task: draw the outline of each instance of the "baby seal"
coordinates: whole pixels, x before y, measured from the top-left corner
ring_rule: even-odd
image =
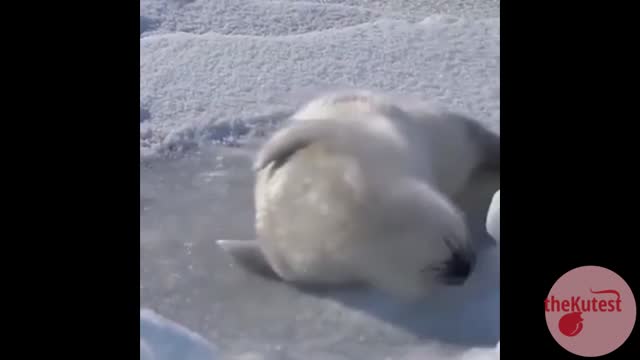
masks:
[[[386,97],[366,91],[355,91],[328,95],[315,99],[293,115],[290,123],[273,134],[260,149],[254,163],[256,173],[255,200],[257,240],[219,240],[218,244],[236,260],[247,268],[297,285],[324,286],[366,284],[404,298],[414,299],[427,295],[438,285],[462,285],[472,272],[477,260],[464,216],[450,199],[460,191],[476,168],[499,167],[499,141],[471,120],[459,115],[443,112],[431,112],[421,108],[402,107]]]

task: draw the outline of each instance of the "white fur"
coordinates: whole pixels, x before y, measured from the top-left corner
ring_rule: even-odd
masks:
[[[355,121],[360,126],[373,133],[376,141],[392,142],[404,152],[402,156],[411,163],[413,175],[419,176],[447,195],[453,197],[466,185],[473,169],[481,159],[481,154],[470,135],[466,132],[466,128],[472,120],[422,101],[396,98],[372,91],[359,89],[334,92],[313,99],[304,105],[291,117],[295,121],[322,120],[331,119]]]
[[[398,295],[411,298],[428,294],[436,284],[436,272],[428,270],[429,266],[441,263],[451,257],[451,250],[444,242],[445,237],[458,246],[468,246],[470,240],[464,217],[448,199],[463,188],[480,159],[462,121],[447,113],[430,112],[428,108],[402,108],[390,98],[364,91],[353,91],[328,95],[311,101],[292,117],[293,121],[269,139],[258,154],[255,164],[257,174],[255,191],[256,229],[259,244],[273,270],[285,281],[310,284],[341,284],[362,282],[379,287]]]

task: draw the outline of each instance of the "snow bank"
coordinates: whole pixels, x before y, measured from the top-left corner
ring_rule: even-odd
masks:
[[[140,360],[233,360],[275,360],[277,357],[250,352],[236,354],[226,358],[220,357],[214,345],[208,342],[204,338],[181,325],[164,317],[149,309],[143,308],[140,313],[141,334],[140,345]],[[499,359],[499,348],[475,348],[458,352],[452,356],[452,352],[443,347],[432,345],[417,347],[410,347],[396,359],[401,360],[445,359],[454,360],[488,360]]]
[[[477,117],[498,132],[499,116],[499,18],[477,19],[435,14],[416,22],[408,16],[385,17],[378,11],[361,7],[293,1],[201,1],[189,2],[142,0],[141,5],[141,50],[140,147],[143,158],[159,154],[191,150],[207,142],[234,143],[257,130],[276,124],[295,107],[318,92],[331,89],[361,87],[427,98]]]
[[[149,309],[142,308],[140,312],[140,360],[217,360],[215,347],[199,335],[182,326],[177,323],[167,319]]]

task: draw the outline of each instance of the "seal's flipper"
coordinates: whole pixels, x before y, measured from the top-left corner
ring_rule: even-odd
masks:
[[[288,159],[298,151],[318,141],[327,141],[331,142],[333,147],[338,147],[353,141],[349,134],[353,133],[358,134],[358,128],[360,124],[338,118],[339,119],[331,119],[313,120],[296,122],[275,132],[262,146],[255,158],[253,168],[254,171],[260,171],[268,165],[273,162],[275,163],[274,169],[285,163]]]
[[[268,262],[264,254],[255,240],[217,240],[216,243],[228,254],[232,257],[234,261],[246,269],[252,272],[271,279],[280,279]]]
[[[488,233],[495,239],[498,244],[500,241],[500,189],[494,195],[491,200],[487,216],[486,228]]]

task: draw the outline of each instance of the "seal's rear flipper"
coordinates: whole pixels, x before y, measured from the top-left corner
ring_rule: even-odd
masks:
[[[256,240],[217,240],[216,243],[228,254],[233,258],[233,260],[247,270],[267,278],[274,280],[279,280],[280,278],[274,271],[268,262]]]

